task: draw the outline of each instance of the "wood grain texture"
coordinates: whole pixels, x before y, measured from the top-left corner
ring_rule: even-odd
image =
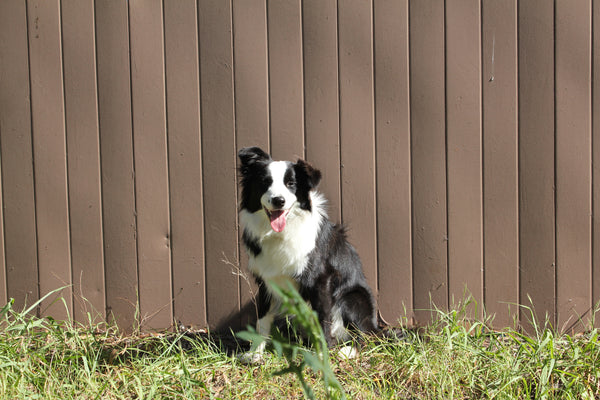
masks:
[[[592,305],[597,308],[600,304],[600,220],[597,216],[600,209],[600,103],[600,7],[592,7],[592,67],[592,197],[592,207],[593,211],[592,226],[593,251],[592,256]],[[600,319],[596,318],[594,322],[594,327],[600,327]]]
[[[204,194],[207,308],[208,326],[222,330],[228,330],[239,326],[240,320],[238,312],[240,307],[239,282],[236,266],[230,264],[238,258],[236,163],[235,124],[234,110],[232,12],[230,1],[214,2],[207,0],[201,0],[198,5],[200,49],[202,136],[204,183]]]
[[[408,1],[385,1],[374,1],[375,103],[376,151],[377,173],[377,228],[379,307],[383,318],[392,324],[402,317],[411,317],[413,307],[412,276],[411,200],[410,109],[409,74]]]
[[[288,0],[284,1],[267,1],[268,36],[269,80],[269,89],[271,154],[275,160],[295,160],[299,158],[304,158],[304,118],[302,44],[302,9],[300,0]]]
[[[445,97],[444,46],[444,8],[442,3],[435,1],[418,1],[410,4],[410,74],[411,96],[411,157],[413,220],[413,282],[415,315],[418,321],[424,323],[431,319],[431,302],[441,309],[448,307],[448,278],[447,271],[448,249],[446,179]]]
[[[56,1],[29,1],[27,5],[29,40],[32,121],[38,250],[40,297],[63,287],[41,303],[43,313],[62,320],[72,314],[72,282],[67,175],[62,52],[60,22],[60,3]],[[64,302],[58,301],[59,297],[64,298]]]
[[[0,2],[0,158],[2,173],[2,196],[4,240],[6,271],[7,297],[15,299],[14,308],[23,310],[26,304],[31,305],[39,299],[39,291],[34,181],[32,136],[27,17],[26,3],[18,0]]]
[[[556,66],[555,76],[556,106],[556,298],[557,328],[562,329],[574,329],[579,332],[586,327],[591,315],[592,304],[591,295],[591,270],[592,238],[591,216],[592,212],[591,198],[591,138],[591,1],[583,0],[565,4],[556,2],[555,30]]]
[[[102,185],[102,191],[107,318],[127,331],[137,326],[139,322],[136,318],[139,298],[137,245],[137,226],[135,196],[135,177],[133,155],[133,138],[129,46],[129,32],[128,7],[126,3],[107,0],[97,0],[95,4],[96,20],[97,73]]]
[[[342,178],[342,220],[348,227],[349,240],[355,245],[360,256],[368,283],[375,293],[377,292],[377,259],[375,175],[374,99],[373,88],[372,4],[362,1],[343,0],[338,3],[339,71],[341,152]]]
[[[162,2],[158,0],[152,1],[138,0],[129,2],[131,57],[132,73],[131,77],[135,180],[137,223],[137,238],[140,314],[142,326],[150,328],[162,328],[173,323],[172,308],[172,282],[170,246],[169,193],[166,125],[163,25]]]
[[[171,248],[172,256],[174,316],[175,321],[185,325],[206,326],[205,262],[204,239],[203,191],[200,101],[197,8],[195,1],[164,2],[166,95],[168,138],[169,174],[169,195],[171,215]]]
[[[475,0],[459,0],[446,4],[446,102],[448,221],[448,284],[451,307],[471,296],[477,305],[483,305],[483,251],[482,156],[481,103],[481,29],[480,2]],[[471,307],[469,312],[475,313],[475,307]],[[481,316],[482,307],[478,307]]]
[[[534,316],[538,322],[543,322],[547,315],[550,323],[555,324],[555,235],[554,156],[555,152],[554,95],[554,11],[552,3],[544,3],[518,2],[519,56],[519,202],[520,222],[520,294],[519,303],[528,306],[535,305]],[[532,316],[528,309],[521,309],[521,323],[525,326],[530,326]]]
[[[69,190],[72,266],[74,297],[74,319],[80,322],[92,321],[97,322],[105,320],[106,303],[104,260],[102,240],[103,236],[101,194],[100,155],[96,77],[95,28],[94,1],[65,0],[61,3],[63,41],[63,56],[65,80],[65,95],[67,158]]]
[[[519,291],[519,203],[518,180],[518,95],[517,78],[517,2],[498,2],[491,0],[482,2],[483,94],[483,177],[484,274],[484,296],[487,315],[495,315],[494,323],[500,326],[513,326],[513,317],[518,317]]]
[[[341,222],[340,152],[338,63],[337,16],[337,5],[335,0],[304,0],[303,5],[303,30],[305,124],[306,156],[308,161],[312,163],[322,172],[323,178],[319,188],[324,194],[328,200],[327,208],[329,217],[336,222]]]

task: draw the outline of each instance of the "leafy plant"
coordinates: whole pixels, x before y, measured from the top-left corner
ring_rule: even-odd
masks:
[[[323,332],[316,313],[304,300],[295,288],[289,282],[287,289],[271,283],[271,288],[281,301],[281,310],[283,314],[293,316],[290,323],[295,330],[303,332],[312,346],[312,350],[291,342],[273,325],[270,339],[274,350],[278,357],[284,357],[287,363],[287,367],[274,372],[273,375],[278,376],[289,374],[295,375],[299,381],[306,396],[311,399],[316,398],[313,390],[306,380],[304,371],[306,367],[321,374],[328,398],[335,398],[346,399],[345,392],[334,374],[330,364],[328,348]],[[252,342],[252,347],[251,351],[256,349],[266,338],[256,332],[253,328],[249,327],[247,331],[237,333],[239,337]]]

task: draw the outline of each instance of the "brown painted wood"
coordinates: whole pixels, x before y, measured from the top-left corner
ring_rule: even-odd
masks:
[[[599,159],[597,81],[598,11],[590,0],[564,4],[556,2],[431,1],[345,0],[194,2],[75,0],[28,1],[4,0],[0,5],[0,207],[0,302],[14,296],[18,309],[58,286],[68,286],[60,303],[45,302],[41,310],[58,318],[70,315],[82,321],[93,308],[126,329],[135,328],[139,293],[142,317],[156,316],[147,327],[167,328],[174,321],[225,329],[247,322],[252,299],[246,281],[236,275],[246,262],[238,253],[236,150],[242,146],[261,145],[281,160],[304,156],[325,174],[321,188],[330,200],[332,220],[344,219],[365,263],[369,280],[379,291],[382,315],[390,321],[403,316],[402,303],[417,308],[417,320],[428,321],[431,297],[442,308],[461,295],[465,283],[496,317],[495,326],[510,325],[517,308],[508,304],[533,302],[538,322],[548,317],[555,327],[582,330],[590,308],[600,300],[599,224],[590,214],[600,207],[599,174],[592,164]],[[520,320],[528,329],[529,311],[520,307]],[[583,314],[583,325],[572,324]]]
[[[250,146],[258,146],[270,152],[269,133],[269,85],[268,78],[269,74],[267,40],[267,17],[266,2],[259,0],[233,0],[232,7],[234,28],[235,92],[235,116],[237,145],[238,149]]]
[[[1,195],[0,197],[0,301],[2,304],[6,304],[8,300],[7,294],[6,269],[6,257],[4,235],[4,225],[3,200]],[[0,164],[0,193],[2,193],[3,186],[1,178],[2,168]]]
[[[481,50],[480,2],[476,0],[457,0],[446,4],[446,101],[448,220],[448,283],[450,307],[466,300],[469,295],[476,303],[469,309],[473,313],[477,307],[481,313],[483,306],[483,283],[482,162],[481,101]]]
[[[200,53],[203,167],[205,179],[204,188],[205,237],[207,301],[208,323],[210,327],[225,330],[240,324],[238,312],[240,306],[239,279],[235,269],[226,261],[236,260],[238,255],[237,237],[236,162],[235,127],[233,88],[232,12],[230,1],[215,2],[208,0],[201,0],[198,5],[200,33]]]
[[[169,201],[169,194],[166,125],[163,28],[162,1],[130,1],[130,35],[132,71],[132,103],[137,221],[138,268],[139,278],[140,314],[142,326],[153,328],[163,328],[172,324],[171,279]]]
[[[486,0],[482,3],[483,95],[483,180],[484,271],[484,293],[486,313],[494,316],[494,325],[500,327],[511,326],[519,313],[519,248],[518,149],[517,26],[517,1],[505,2]]]
[[[373,71],[372,4],[360,1],[345,0],[338,2],[339,62],[340,118],[342,177],[342,221],[348,225],[349,240],[355,245],[363,263],[366,278],[373,291],[377,294],[377,263],[375,161]]]
[[[69,180],[69,192],[72,264],[74,299],[74,319],[81,322],[105,320],[105,284],[101,199],[100,157],[97,104],[94,7],[94,1],[65,0],[61,3],[63,42],[63,56],[65,80],[65,100],[67,143],[67,161]]]
[[[175,321],[185,325],[206,326],[205,281],[204,250],[203,184],[200,138],[200,115],[197,7],[195,1],[164,2],[166,81],[169,164],[172,243],[173,291]]]
[[[444,3],[432,0],[414,2],[410,3],[410,75],[411,97],[411,156],[413,217],[413,283],[415,316],[419,322],[427,322],[431,317],[431,302],[443,309],[447,307],[448,301],[446,199],[445,98],[444,62],[445,58],[444,43]]]
[[[553,29],[554,12],[552,3],[519,2],[518,15],[519,49],[519,135],[520,250],[520,304],[531,306],[530,299],[535,306],[535,318],[542,324],[548,314],[549,322],[554,323],[555,309],[555,231],[554,176],[554,37]],[[529,310],[521,309],[521,321],[524,326],[530,326],[531,314]]]
[[[409,317],[412,313],[412,254],[411,231],[411,183],[410,160],[410,118],[408,14],[408,1],[379,0],[374,2],[375,84],[375,109],[377,177],[378,244],[378,266],[379,308],[384,319],[392,323],[403,317]]]
[[[127,331],[137,326],[136,311],[138,304],[138,278],[137,267],[135,190],[133,160],[133,149],[130,80],[128,8],[127,3],[108,0],[97,0],[95,4],[96,22],[98,101],[101,156],[103,217],[107,318]]]
[[[600,103],[600,7],[592,7],[592,30],[593,34],[592,41],[592,122],[592,197],[592,208],[593,212],[592,225],[592,246],[593,250],[592,259],[592,304],[596,310],[600,305],[600,218],[597,217],[600,213]],[[600,318],[595,318],[594,327],[600,327]]]
[[[299,158],[304,158],[304,134],[302,50],[302,9],[300,0],[290,0],[286,1],[267,1],[269,69],[269,92],[271,140],[271,153],[274,159],[287,160],[295,160]]]
[[[270,151],[269,102],[269,89],[268,78],[269,74],[267,42],[267,17],[266,2],[259,0],[234,0],[232,6],[234,32],[234,54],[235,112],[236,144],[238,150],[250,146],[258,146],[266,151]],[[240,284],[241,307],[247,309],[248,313],[242,316],[241,325],[245,326],[256,319],[257,312],[254,306],[257,293],[257,287],[254,283],[254,279],[247,269],[248,263],[247,253],[241,241],[241,232],[238,240],[240,244],[239,259],[234,265],[239,268]],[[242,193],[238,189],[238,196]]]
[[[339,105],[338,82],[337,11],[337,5],[335,0],[304,0],[303,5],[303,34],[305,125],[306,156],[308,161],[312,163],[322,172],[323,178],[318,190],[323,192],[328,200],[328,214],[333,221],[341,221],[340,159],[339,136]]]
[[[27,3],[28,18],[32,122],[37,228],[40,289],[41,297],[59,288],[65,287],[42,303],[42,312],[57,319],[63,319],[72,314],[71,263],[70,251],[67,185],[65,129],[64,116],[63,73],[60,22],[60,5],[58,1],[31,1]]]
[[[567,4],[557,1],[555,10],[556,64],[555,78],[556,106],[556,288],[557,328],[562,329],[573,328],[579,331],[587,327],[591,316],[592,301],[591,296],[591,255],[592,251],[591,234],[591,94],[591,0],[581,0]]]
[[[0,162],[0,302],[4,305],[7,301],[7,285],[6,256],[4,233],[5,229],[4,212],[4,206],[3,195],[4,191],[2,179],[3,173],[2,165]],[[4,68],[10,68],[4,60],[8,57],[11,51],[5,43],[0,43],[0,67],[4,72]],[[4,98],[0,98],[0,109],[6,108],[10,108],[10,100]],[[8,33],[5,26],[4,29],[0,28],[0,40],[9,40]],[[4,79],[0,79],[0,90],[3,91],[8,89],[6,84],[3,83]],[[0,5],[0,12],[7,13],[14,10],[7,7],[3,9]],[[2,137],[0,136],[0,159],[3,159],[1,152]],[[0,122],[0,135],[5,124],[6,123]],[[0,18],[0,22],[4,23],[6,22]],[[0,121],[4,119],[1,113]]]
[[[0,2],[0,154],[2,176],[2,200],[4,225],[4,244],[6,268],[7,296],[15,299],[14,309],[20,310],[36,302],[39,298],[34,184],[33,173],[32,134],[29,73],[27,16],[26,3],[18,0]]]

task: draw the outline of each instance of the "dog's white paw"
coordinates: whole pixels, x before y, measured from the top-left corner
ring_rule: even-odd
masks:
[[[346,359],[348,360],[357,358],[359,354],[358,350],[355,347],[351,346],[343,346],[338,352],[338,356],[342,359]]]
[[[248,365],[262,364],[264,361],[264,356],[262,352],[254,351],[248,351],[237,356],[238,361],[243,364]]]

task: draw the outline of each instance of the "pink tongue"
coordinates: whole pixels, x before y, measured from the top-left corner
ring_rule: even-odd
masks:
[[[284,211],[282,210],[275,210],[270,213],[270,223],[273,230],[277,232],[281,232],[284,230],[286,223],[286,216]]]

